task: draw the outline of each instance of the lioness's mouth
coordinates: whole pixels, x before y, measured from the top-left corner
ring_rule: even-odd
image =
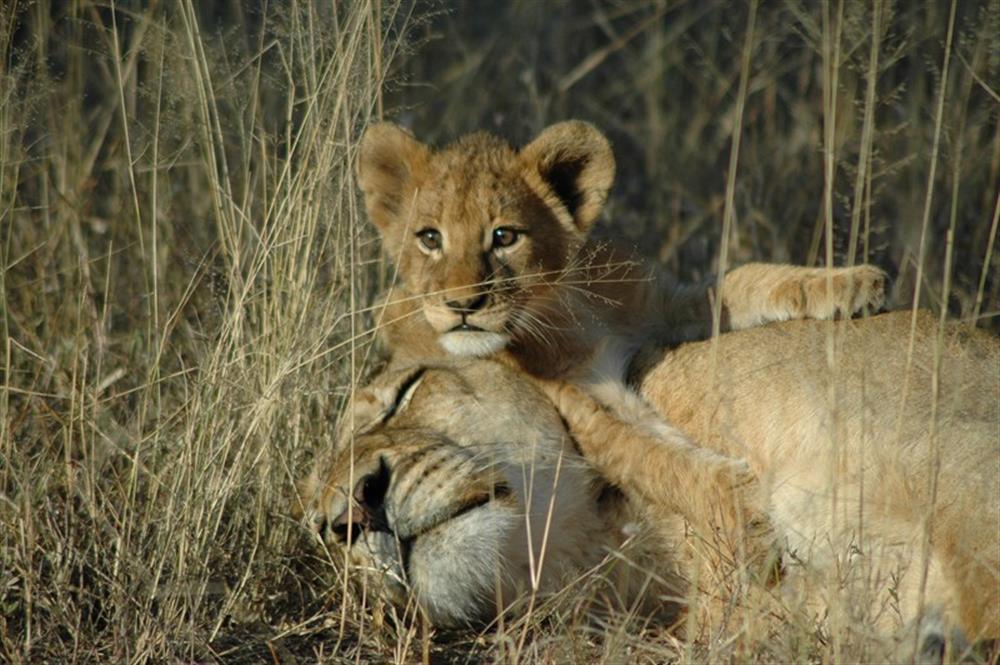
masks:
[[[437,519],[424,524],[420,524],[419,528],[412,530],[402,527],[392,531],[394,535],[404,540],[415,540],[433,531],[443,525],[458,519],[475,510],[493,504],[507,505],[509,506],[516,505],[516,501],[513,497],[511,487],[505,482],[501,481],[493,484],[489,492],[477,493],[454,505]]]
[[[407,584],[414,578],[411,566],[413,550],[418,540],[427,536],[436,530],[477,510],[494,504],[510,505],[511,490],[506,483],[501,482],[496,484],[490,494],[478,495],[456,505],[439,519],[427,524],[422,524],[418,529],[411,532],[405,528],[367,532],[359,529],[351,543],[352,546],[365,540],[370,535],[381,533],[382,537],[395,542],[395,554],[403,577],[397,581]]]
[[[489,493],[475,495],[455,505],[437,519],[425,524],[420,524],[419,528],[412,530],[406,526],[398,527],[391,527],[386,523],[371,529],[369,524],[357,524],[351,525],[353,538],[351,540],[352,545],[361,541],[368,533],[382,533],[405,544],[412,542],[434,531],[443,525],[458,519],[475,510],[494,503],[510,505],[512,492],[508,484],[504,482],[496,482]],[[347,543],[347,526],[339,526],[334,528],[340,537],[340,542]]]

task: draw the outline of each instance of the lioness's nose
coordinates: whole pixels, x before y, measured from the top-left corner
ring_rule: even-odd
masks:
[[[481,309],[487,305],[489,300],[489,293],[480,293],[469,298],[446,301],[447,307],[461,314],[471,314]]]

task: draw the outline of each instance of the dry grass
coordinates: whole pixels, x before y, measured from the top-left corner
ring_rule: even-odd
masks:
[[[660,629],[613,617],[594,622],[559,605],[482,635],[429,636],[412,620],[385,621],[377,602],[343,597],[336,575],[287,514],[294,481],[330,434],[350,388],[371,363],[366,307],[387,278],[372,233],[364,223],[350,166],[360,130],[384,109],[432,142],[484,127],[522,142],[551,121],[581,116],[610,133],[621,165],[607,231],[637,241],[685,278],[726,267],[752,258],[815,263],[874,259],[899,274],[897,298],[997,328],[1000,292],[995,242],[1000,200],[1000,10],[995,2],[961,2],[949,37],[949,3],[765,2],[751,12],[722,3],[642,1],[467,3],[453,10],[381,0],[336,3],[289,2],[257,11],[235,2],[15,2],[0,8],[0,274],[3,283],[0,340],[0,658],[14,662],[186,660],[415,660],[423,655],[548,661],[701,659],[722,654],[742,660],[831,659],[831,641],[803,616],[769,644],[680,643]]]

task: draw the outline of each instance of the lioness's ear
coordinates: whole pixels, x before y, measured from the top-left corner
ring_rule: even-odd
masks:
[[[415,178],[426,165],[431,151],[402,128],[391,123],[378,123],[367,128],[361,142],[358,169],[359,183],[364,194],[368,216],[384,237],[394,225],[403,219],[407,197],[412,196],[415,185]]]
[[[426,367],[415,365],[397,369],[391,369],[374,379],[372,383],[356,392],[351,403],[354,436],[365,434],[384,424],[407,407],[412,396],[422,380],[426,371]],[[343,434],[350,434],[345,428]]]
[[[567,121],[551,125],[519,153],[525,166],[527,182],[537,189],[536,178],[540,177],[546,191],[539,192],[551,207],[563,206],[579,231],[586,232],[599,215],[607,199],[615,175],[615,162],[610,143],[602,133],[591,124],[580,121]]]

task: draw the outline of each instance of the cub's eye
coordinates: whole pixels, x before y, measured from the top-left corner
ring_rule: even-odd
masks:
[[[494,249],[499,248],[506,248],[511,246],[517,242],[521,236],[521,232],[515,229],[504,227],[494,229],[493,234],[492,245]]]
[[[416,234],[423,248],[430,251],[435,251],[441,249],[441,234],[437,229],[427,228],[420,231]]]

